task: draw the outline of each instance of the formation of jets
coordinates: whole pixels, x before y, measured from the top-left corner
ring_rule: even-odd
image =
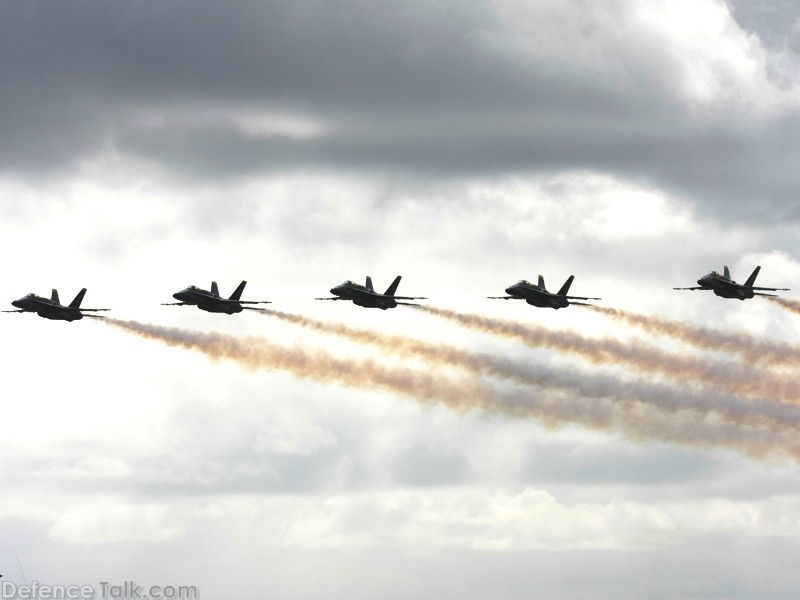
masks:
[[[170,306],[195,306],[202,311],[232,315],[247,310],[263,311],[268,309],[247,305],[270,304],[267,300],[240,300],[247,282],[243,280],[228,299],[220,296],[217,283],[212,280],[210,291],[191,285],[172,295],[178,302],[162,304]],[[402,276],[397,276],[383,294],[375,291],[371,277],[367,275],[365,285],[360,285],[348,280],[330,290],[334,297],[316,298],[316,300],[351,301],[357,306],[386,310],[401,305],[414,306],[419,305],[408,300],[426,300],[426,297],[403,296],[395,295]],[[585,300],[598,300],[602,298],[567,295],[575,277],[570,275],[557,293],[547,291],[543,277],[539,275],[537,285],[523,279],[505,289],[507,296],[490,296],[489,299],[522,300],[535,307],[559,309],[574,305],[592,306]],[[69,305],[61,305],[57,290],[53,289],[50,299],[31,293],[11,303],[16,309],[1,312],[14,313],[33,312],[44,318],[53,320],[76,321],[84,317],[103,318],[92,313],[111,310],[106,308],[82,308],[81,304],[87,290],[83,287]],[[744,300],[759,296],[778,296],[763,292],[788,291],[788,288],[754,287],[755,280],[762,267],[757,267],[743,285],[731,279],[729,268],[724,266],[722,275],[714,270],[697,280],[698,287],[672,288],[676,290],[698,290],[713,291],[715,295],[725,298]]]

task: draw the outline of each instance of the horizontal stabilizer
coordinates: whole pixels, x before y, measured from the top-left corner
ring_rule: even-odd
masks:
[[[245,301],[241,300],[237,302],[240,304],[269,304],[273,302],[269,301]]]
[[[571,300],[575,299],[576,300],[602,300],[602,298],[592,297],[583,297],[569,296],[565,296],[563,297],[569,300]]]

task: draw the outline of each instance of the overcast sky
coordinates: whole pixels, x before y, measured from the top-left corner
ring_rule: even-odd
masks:
[[[757,393],[635,365],[660,351],[658,366],[690,363],[769,383],[782,371],[756,371],[750,359],[652,334],[580,306],[558,311],[486,299],[521,278],[543,276],[554,291],[572,274],[574,294],[603,297],[598,304],[753,338],[795,343],[800,317],[763,298],[743,302],[672,290],[726,264],[740,283],[760,264],[759,285],[800,289],[800,151],[800,9],[793,1],[701,0],[432,0],[66,1],[9,0],[0,7],[0,245],[3,259],[2,307],[28,292],[46,295],[56,286],[64,303],[87,286],[86,306],[111,308],[118,319],[245,337],[325,360],[324,351],[361,373],[385,368],[398,381],[411,371],[420,375],[406,392],[239,364],[135,336],[98,321],[50,322],[32,315],[0,314],[4,417],[0,425],[0,570],[4,578],[57,584],[136,581],[145,585],[197,585],[203,598],[755,598],[799,597],[800,496],[791,381]],[[245,298],[273,300],[275,310],[450,346],[480,361],[568,380],[573,388],[556,392],[348,340],[252,312],[228,317],[159,304],[190,283],[206,288],[214,279],[225,296],[246,279]],[[534,348],[405,307],[383,312],[315,299],[346,278],[361,282],[368,273],[382,291],[400,273],[400,293],[430,297],[429,304],[616,344],[632,355],[631,364],[598,363],[561,348]],[[768,413],[781,425],[734,426],[721,408],[700,412],[700,405]],[[458,410],[455,398],[478,402],[483,409]],[[630,393],[644,393],[630,414]],[[756,457],[759,443],[778,450]]]

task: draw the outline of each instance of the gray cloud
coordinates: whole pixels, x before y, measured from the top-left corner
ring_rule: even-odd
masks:
[[[626,3],[602,10],[566,5],[553,16],[583,32],[581,41],[606,53],[604,66],[553,54],[549,20],[522,35],[488,3],[396,3],[306,2],[243,2],[223,6],[207,2],[68,3],[55,6],[20,2],[4,3],[0,37],[6,60],[0,70],[5,84],[0,92],[0,170],[18,175],[56,173],[109,150],[151,161],[185,182],[301,170],[344,170],[366,175],[432,179],[589,169],[647,181],[745,218],[796,219],[793,197],[798,185],[795,143],[799,123],[793,112],[754,127],[747,110],[731,112],[725,101],[698,113],[680,99],[681,75],[663,52],[645,39],[619,40],[613,27],[625,27]],[[236,118],[248,111],[306,117],[322,123],[322,134],[306,138],[278,133],[255,136],[236,126]],[[545,44],[526,51],[517,46],[528,41]],[[198,120],[181,118],[195,110],[207,116]]]

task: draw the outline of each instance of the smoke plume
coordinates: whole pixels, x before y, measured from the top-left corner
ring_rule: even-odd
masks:
[[[736,424],[794,430],[800,429],[800,409],[767,399],[752,401],[721,393],[708,387],[697,391],[682,385],[668,385],[637,380],[622,380],[618,377],[585,373],[569,369],[555,369],[529,361],[518,361],[490,354],[470,352],[449,345],[428,343],[404,336],[390,335],[310,318],[305,316],[269,309],[264,314],[322,333],[341,337],[354,342],[375,346],[388,353],[405,357],[419,358],[431,363],[464,369],[472,373],[507,379],[522,384],[552,391],[568,392],[584,398],[599,398],[619,402],[648,404],[664,412],[692,411],[707,416],[714,413],[725,420]]]
[[[213,360],[231,360],[250,370],[266,369],[284,371],[299,377],[321,382],[334,382],[350,387],[381,390],[404,395],[426,404],[441,403],[455,410],[464,411],[478,408],[519,417],[534,417],[549,428],[573,423],[608,431],[619,431],[636,440],[659,440],[705,448],[720,447],[735,450],[756,458],[782,454],[800,461],[800,445],[794,436],[764,428],[722,423],[713,418],[705,419],[686,411],[667,416],[654,407],[634,402],[617,402],[584,399],[562,394],[532,393],[528,390],[503,391],[489,386],[471,375],[449,380],[439,375],[394,366],[388,367],[371,360],[342,359],[320,349],[291,348],[274,345],[264,338],[252,337],[239,338],[224,334],[199,332],[107,318],[104,323],[137,336],[160,341],[170,346],[199,351]]]
[[[737,334],[719,332],[705,327],[695,326],[670,320],[630,312],[622,310],[595,306],[590,309],[615,319],[640,328],[650,334],[667,336],[706,350],[719,351],[741,356],[751,364],[780,365],[785,366],[800,367],[800,349],[784,343],[762,340],[746,334],[736,333]],[[769,299],[800,315],[800,303],[778,298]]]
[[[787,374],[775,373],[727,360],[720,360],[692,355],[671,353],[641,342],[623,342],[608,338],[589,338],[573,332],[549,330],[539,326],[492,318],[422,305],[417,309],[472,329],[520,341],[532,347],[548,348],[579,357],[594,364],[611,364],[627,366],[637,373],[648,372],[662,375],[673,381],[685,381],[692,380],[717,386],[734,395],[758,398],[770,398],[793,404],[800,398],[800,380]]]

